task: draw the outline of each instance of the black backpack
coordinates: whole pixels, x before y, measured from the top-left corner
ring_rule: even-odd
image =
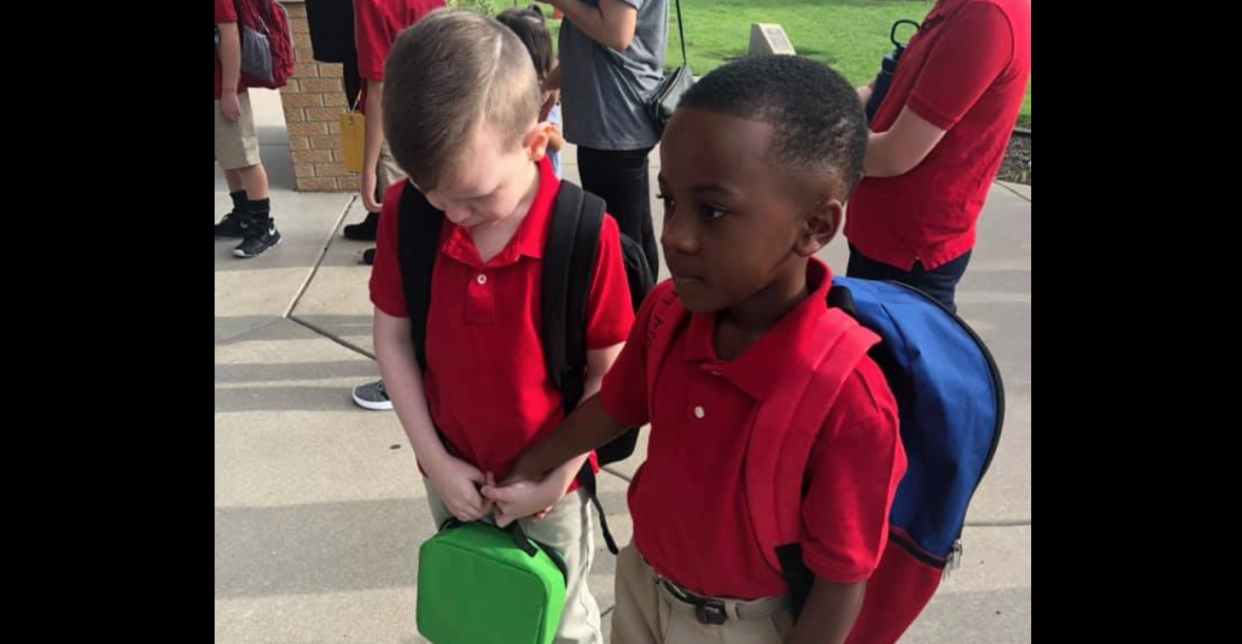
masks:
[[[586,339],[587,307],[605,211],[605,201],[568,181],[562,181],[552,214],[551,226],[543,261],[541,310],[543,322],[541,333],[549,374],[561,394],[566,415],[571,413],[583,395],[587,362]],[[407,182],[399,209],[398,236],[399,262],[417,359],[421,369],[426,370],[426,328],[431,298],[430,287],[441,229],[445,221],[444,213],[431,205],[420,191]],[[620,238],[633,309],[637,310],[654,285],[654,279],[641,247],[623,233]],[[621,436],[596,451],[600,466],[628,458],[635,449],[639,428],[631,428]],[[595,474],[587,461],[577,477],[599,513],[602,532],[609,550],[615,555],[618,549],[607,525],[605,513],[598,498]]]

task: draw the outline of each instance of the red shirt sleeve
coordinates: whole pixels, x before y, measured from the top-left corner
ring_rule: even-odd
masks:
[[[634,322],[634,315],[621,245],[618,224],[607,214],[604,219],[588,303],[586,341],[588,350],[607,348],[624,341],[629,335]]]
[[[385,314],[395,317],[409,317],[399,263],[398,246],[398,232],[399,210],[404,188],[408,185],[408,180],[401,180],[389,187],[384,198],[378,227],[376,251],[369,285],[372,303]]]
[[[878,565],[888,537],[888,523],[894,495],[906,468],[906,457],[900,438],[896,403],[882,373],[872,360],[866,358],[846,381],[813,449],[808,467],[809,488],[801,509],[804,531],[803,560],[816,576],[842,585],[867,580]]]
[[[647,356],[649,345],[647,330],[650,326],[653,309],[664,293],[672,288],[672,281],[667,281],[656,286],[644,301],[638,312],[625,346],[610,370],[605,376],[601,388],[601,404],[610,417],[623,424],[634,427],[645,425],[650,421],[647,380]]]
[[[938,128],[947,130],[956,125],[1012,61],[1014,46],[1013,30],[1005,14],[997,7],[989,3],[974,3],[963,8],[944,24],[945,31],[928,54],[927,61],[914,85],[907,107]]]
[[[232,0],[215,0],[215,23],[217,24],[238,22],[236,10]]]
[[[393,32],[390,22],[380,0],[354,0],[355,24],[355,36],[360,78],[379,82],[384,80],[384,64],[397,34]]]

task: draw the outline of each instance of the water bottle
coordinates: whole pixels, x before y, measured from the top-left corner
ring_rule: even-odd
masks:
[[[905,49],[906,45],[897,40],[896,35],[897,29],[904,24],[912,25],[918,31],[920,24],[909,20],[899,20],[894,23],[890,33],[890,39],[896,49],[884,57],[881,64],[881,68],[874,82],[872,94],[866,106],[866,116],[869,122],[873,119],[884,99],[889,89],[893,78],[896,72],[899,60]]]

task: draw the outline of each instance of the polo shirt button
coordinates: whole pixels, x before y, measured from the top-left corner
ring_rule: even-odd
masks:
[[[484,274],[479,274],[476,279],[477,283],[480,285],[485,285],[487,282],[487,276]]]
[[[694,409],[694,413],[697,419],[702,419],[705,417],[705,409],[701,406],[696,406]]]

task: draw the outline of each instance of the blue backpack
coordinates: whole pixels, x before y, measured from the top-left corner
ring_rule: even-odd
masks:
[[[930,600],[945,572],[961,556],[961,535],[969,502],[989,466],[1000,437],[1004,400],[1000,374],[986,346],[967,324],[930,297],[902,284],[836,277],[827,297],[829,310],[816,332],[824,341],[791,371],[758,413],[753,432],[764,439],[749,441],[746,466],[747,500],[756,537],[770,566],[785,575],[797,617],[812,587],[813,575],[801,560],[803,481],[811,449],[842,384],[864,357],[870,356],[882,370],[897,402],[901,435],[908,462],[907,472],[898,487],[891,512],[889,544],[867,585],[864,603],[847,644],[890,644],[897,641]],[[661,323],[649,331],[648,365],[658,364],[678,325],[689,319],[671,287],[661,283],[650,296],[657,299],[652,317]],[[812,399],[816,404],[797,404]]]

